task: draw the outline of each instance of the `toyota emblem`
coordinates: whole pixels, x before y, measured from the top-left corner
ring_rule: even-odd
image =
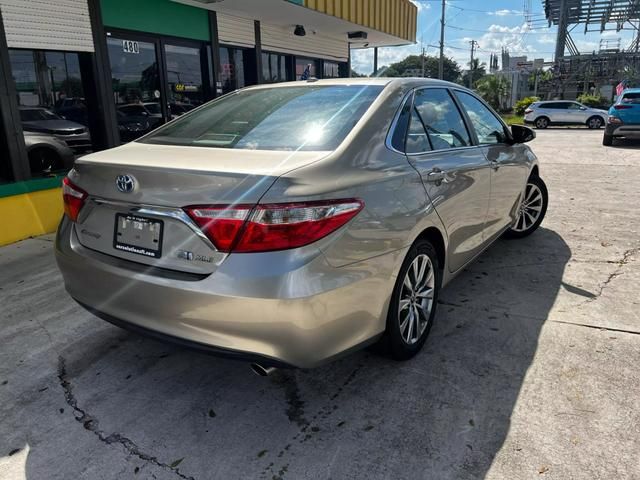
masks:
[[[118,175],[116,178],[116,186],[119,191],[125,193],[129,193],[133,192],[136,186],[136,182],[133,176],[124,174],[126,175]]]

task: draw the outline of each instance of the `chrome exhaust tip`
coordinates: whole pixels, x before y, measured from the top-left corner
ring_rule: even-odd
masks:
[[[259,376],[265,377],[268,376],[276,370],[276,368],[274,367],[266,367],[257,363],[252,363],[251,362],[250,367],[253,372]]]

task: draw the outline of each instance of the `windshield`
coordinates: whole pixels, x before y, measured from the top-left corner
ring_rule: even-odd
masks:
[[[28,109],[26,110],[20,110],[20,115],[21,121],[30,121],[53,120],[57,120],[61,118],[49,110],[43,109]]]
[[[145,143],[243,149],[278,150],[333,150],[340,144],[382,90],[383,86],[343,85],[327,86],[297,86],[257,89],[240,91],[213,102],[157,130],[140,141]]]

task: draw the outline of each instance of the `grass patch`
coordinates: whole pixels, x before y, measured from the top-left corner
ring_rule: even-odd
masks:
[[[513,114],[505,114],[503,115],[502,116],[503,120],[509,125],[517,124],[518,125],[524,125],[524,117],[522,116],[517,115]]]

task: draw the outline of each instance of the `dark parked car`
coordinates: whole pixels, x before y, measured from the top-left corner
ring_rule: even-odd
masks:
[[[68,120],[45,108],[41,107],[20,107],[20,114],[23,130],[31,132],[43,133],[53,135],[65,142],[65,144],[75,152],[83,152],[91,149],[92,147],[90,135],[88,129],[81,124]]]

